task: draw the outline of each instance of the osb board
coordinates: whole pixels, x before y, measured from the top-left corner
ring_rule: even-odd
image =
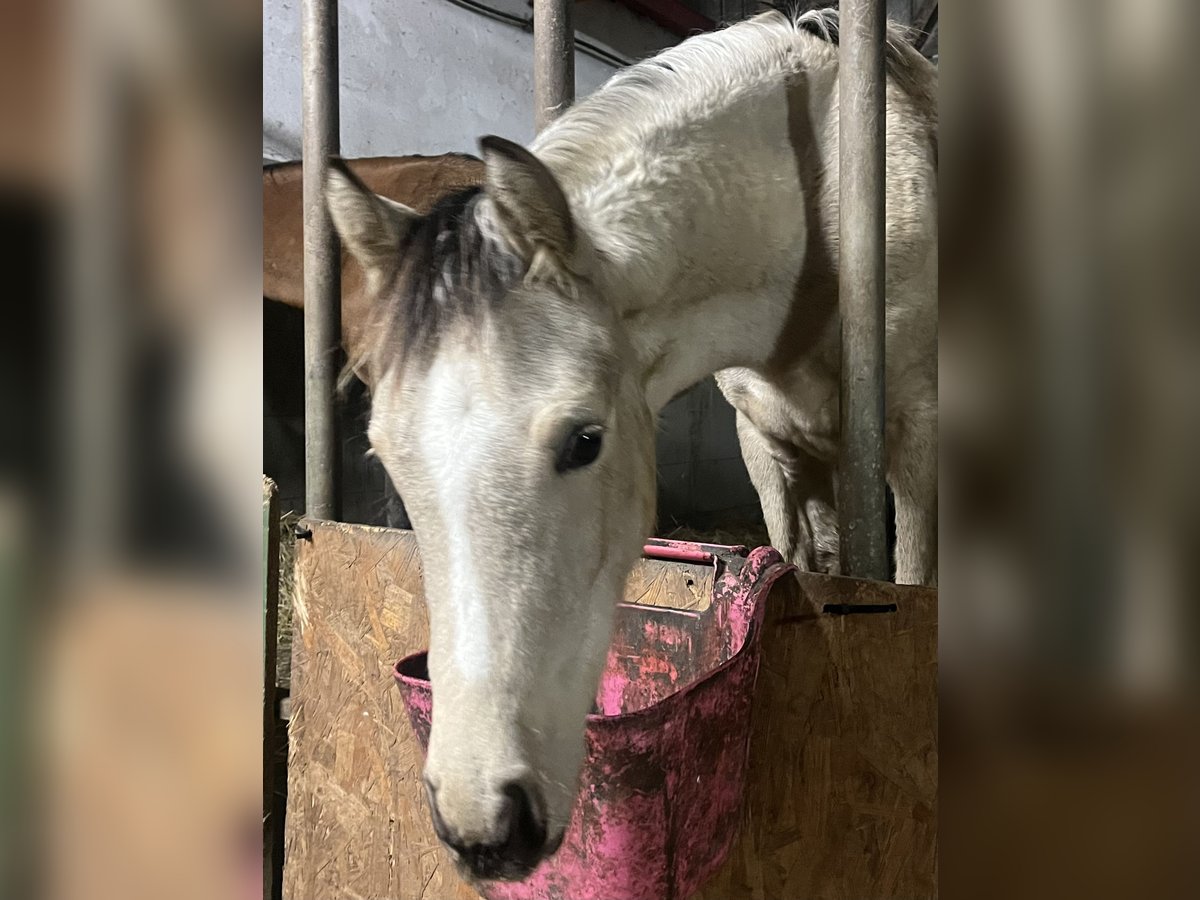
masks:
[[[936,893],[936,592],[802,575],[795,596],[769,608],[752,746],[750,783],[740,837],[725,868],[701,894],[702,898],[921,897]],[[416,542],[410,532],[311,521],[312,537],[298,546],[286,863],[283,895],[291,900],[350,898],[465,900],[478,896],[459,881],[433,834],[419,781],[420,755],[389,672],[393,661],[428,642]],[[703,566],[645,563],[631,577],[626,597],[641,602],[694,608],[708,592],[712,572]],[[897,613],[837,617],[820,612],[824,603],[897,602]]]
[[[627,579],[624,598],[627,602],[648,605],[690,610],[705,610],[710,605],[714,576],[714,567],[675,562],[666,565],[651,561],[641,560]]]
[[[759,678],[756,690],[749,781],[739,837],[724,868],[697,896],[703,900],[802,898],[925,898],[937,895],[937,593],[933,590],[798,574],[795,593],[785,603],[768,605]],[[822,612],[827,604],[896,604],[895,613],[836,615]]]

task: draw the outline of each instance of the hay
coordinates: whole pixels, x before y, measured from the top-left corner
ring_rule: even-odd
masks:
[[[685,525],[677,526],[662,537],[672,540],[689,541],[722,545],[743,545],[751,549],[761,546],[770,546],[770,538],[764,525],[756,523],[734,524],[723,527],[697,528]]]

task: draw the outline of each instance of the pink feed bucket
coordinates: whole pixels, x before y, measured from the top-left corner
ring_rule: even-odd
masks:
[[[598,713],[587,718],[580,793],[562,847],[522,883],[483,883],[479,889],[492,900],[685,900],[719,869],[736,837],[747,766],[753,690],[757,676],[764,602],[775,580],[792,570],[771,547],[753,550],[676,542],[655,542],[645,550],[653,558],[712,563],[716,568],[711,606],[700,613],[626,604],[619,607],[613,640],[597,698]],[[413,728],[423,749],[427,747],[433,706],[423,652],[398,662],[394,672]]]

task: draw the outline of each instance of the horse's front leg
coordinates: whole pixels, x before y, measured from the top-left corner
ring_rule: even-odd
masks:
[[[935,407],[908,412],[899,421],[890,435],[892,446],[889,453],[888,480],[895,498],[896,524],[896,582],[902,584],[937,585],[938,493],[937,413]]]
[[[777,549],[785,559],[804,569],[808,569],[807,561],[812,543],[806,521],[791,496],[783,469],[775,457],[766,438],[742,411],[737,410],[737,431],[742,455],[752,482],[758,494],[771,545]]]
[[[759,430],[743,412],[737,411],[737,428],[742,455],[759,497],[772,546],[801,570],[838,574],[840,563],[836,510],[833,503],[831,473],[828,468],[806,454],[793,448],[785,448]]]

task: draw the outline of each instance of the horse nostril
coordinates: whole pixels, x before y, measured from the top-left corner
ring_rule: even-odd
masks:
[[[514,781],[506,784],[502,790],[508,801],[508,834],[503,847],[503,854],[511,860],[526,863],[537,863],[546,844],[546,828],[540,812],[540,798],[535,787]]]
[[[494,826],[494,842],[472,843],[464,841],[447,825],[438,808],[436,790],[426,782],[435,833],[441,841],[458,855],[459,862],[476,878],[513,880],[526,877],[549,852],[553,852],[557,847],[547,848],[546,828],[541,810],[541,797],[536,788],[514,781],[505,784],[501,790],[504,799]]]

